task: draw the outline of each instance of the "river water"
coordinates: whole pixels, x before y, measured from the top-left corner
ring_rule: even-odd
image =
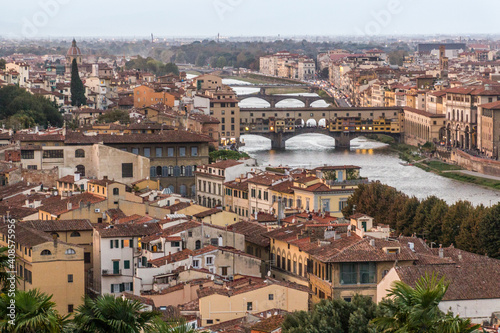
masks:
[[[271,141],[263,137],[252,135],[241,136],[246,145],[240,149],[256,159],[261,166],[274,166],[287,165],[293,167],[300,167],[311,168],[323,165],[356,165],[361,167],[361,176],[367,177],[371,180],[378,180],[407,194],[422,199],[434,195],[444,200],[450,204],[460,200],[467,200],[476,205],[481,204],[488,206],[500,202],[500,192],[478,186],[449,179],[422,170],[413,166],[402,166],[397,152],[392,151],[384,144],[361,138],[351,140],[351,149],[347,151],[335,151],[335,139],[319,134],[304,134],[288,140],[284,151],[271,150]],[[269,107],[268,102],[255,98],[249,98],[240,103],[240,107]],[[297,100],[290,99],[277,103],[277,107],[300,107],[304,104]],[[247,87],[235,87],[236,94],[242,95],[258,92],[259,88]],[[325,101],[316,101],[313,106],[319,107],[327,105]],[[226,84],[243,82],[235,80],[228,81],[222,80]]]

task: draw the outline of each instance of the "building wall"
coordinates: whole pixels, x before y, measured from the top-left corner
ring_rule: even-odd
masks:
[[[469,318],[473,324],[482,324],[484,320],[490,322],[492,313],[500,311],[500,299],[496,299],[488,299],[466,300],[460,300],[440,301],[439,306],[440,310],[444,312],[452,311],[455,315],[459,314],[461,318]]]
[[[175,103],[175,99],[174,96],[165,91],[157,92],[153,89],[149,87],[145,86],[140,86],[135,88],[134,89],[134,107],[138,108],[145,107],[160,103],[165,105],[169,107],[173,107]]]
[[[211,244],[211,239],[217,239],[222,235],[222,246],[226,246],[233,247],[241,251],[245,251],[244,245],[245,243],[245,236],[241,234],[235,233],[221,229],[211,227],[207,225],[202,226],[191,229],[192,235],[191,237],[188,236],[188,232],[181,233],[181,237],[185,238],[184,243],[186,248],[193,250],[195,250],[197,240],[201,241],[202,247]]]
[[[56,303],[56,309],[63,315],[68,313],[68,305],[72,304],[75,310],[82,302],[82,298],[84,294],[84,249],[76,246],[68,245],[59,243],[55,246],[50,242],[33,247],[32,252],[32,284],[25,284],[21,282],[19,288],[23,290],[27,290],[36,288],[45,293],[53,295],[52,301]],[[53,255],[47,256],[41,256],[40,253],[46,249],[50,250]],[[72,248],[77,254],[69,255],[65,254],[65,250]],[[73,274],[73,282],[68,282],[68,275]]]
[[[281,309],[289,312],[298,311],[308,311],[308,293],[306,292],[284,287],[279,285],[271,285],[249,292],[235,295],[228,297],[216,294],[205,297],[199,299],[200,314],[203,326],[207,325],[207,319],[213,320],[213,324],[243,317],[248,313],[255,313],[273,309]],[[247,303],[252,301],[252,310],[247,310]],[[273,294],[273,300],[269,300],[269,294]]]

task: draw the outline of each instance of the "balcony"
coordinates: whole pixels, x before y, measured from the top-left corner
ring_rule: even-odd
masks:
[[[102,276],[117,276],[122,275],[122,270],[120,269],[116,270],[112,270],[104,269],[102,271]]]

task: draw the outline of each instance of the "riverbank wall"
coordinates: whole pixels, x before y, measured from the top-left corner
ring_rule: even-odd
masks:
[[[451,161],[461,167],[470,171],[473,171],[493,176],[500,176],[500,161],[486,159],[470,155],[463,151],[454,149],[451,153]]]

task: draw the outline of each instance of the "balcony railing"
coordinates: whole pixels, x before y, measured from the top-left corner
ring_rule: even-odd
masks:
[[[113,276],[122,275],[122,271],[121,269],[117,270],[113,270],[103,269],[102,272],[102,276]]]

